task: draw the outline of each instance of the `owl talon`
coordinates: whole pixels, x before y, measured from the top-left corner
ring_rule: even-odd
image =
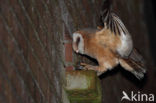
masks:
[[[82,70],[88,70],[89,66],[89,65],[85,63],[81,63],[79,64],[85,68]]]
[[[89,64],[84,63],[80,63],[81,66],[85,66]]]
[[[84,70],[89,70],[91,68],[90,65],[85,65],[84,68]]]
[[[84,70],[95,70],[96,68],[96,66],[94,66],[84,63],[80,63],[80,65],[84,66]]]
[[[89,69],[85,67],[84,68],[83,70],[86,71]]]
[[[87,64],[85,63],[81,63],[76,66],[76,70],[88,70],[86,67]]]

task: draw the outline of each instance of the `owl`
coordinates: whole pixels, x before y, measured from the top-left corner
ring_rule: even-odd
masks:
[[[73,44],[73,50],[77,53],[84,54],[82,55],[87,55],[97,60],[98,62],[98,66],[94,66],[89,64],[83,63],[80,64],[83,66],[84,66],[84,68],[88,70],[92,70],[96,71],[98,76],[109,70],[113,69],[115,67],[120,64],[124,69],[134,74],[138,79],[142,79],[144,76],[145,71],[146,73],[145,64],[143,58],[133,46],[133,42],[132,38],[130,34],[123,23],[119,17],[106,6],[102,13],[102,19],[104,26],[103,28],[97,29],[90,28],[86,29],[79,30],[73,33],[73,41],[72,46]]]

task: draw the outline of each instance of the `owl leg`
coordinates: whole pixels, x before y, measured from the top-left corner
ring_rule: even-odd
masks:
[[[95,66],[84,63],[79,64],[85,67],[83,68],[86,70],[92,70],[96,71],[96,68],[99,66]]]
[[[97,72],[97,76],[99,76],[108,70],[103,67],[90,65],[85,63],[81,63],[82,66],[84,66],[85,70],[93,70]]]
[[[104,67],[100,67],[100,65],[97,69],[97,76],[100,76],[101,75],[108,70],[108,69]]]
[[[105,58],[98,58],[99,67],[97,69],[97,76],[99,76],[108,70],[111,70],[112,69],[119,64],[118,59],[118,58],[111,56],[113,57],[106,55],[105,54]]]

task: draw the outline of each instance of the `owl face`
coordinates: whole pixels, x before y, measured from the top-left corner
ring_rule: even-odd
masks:
[[[84,40],[81,34],[79,33],[74,33],[73,36],[73,50],[77,53],[85,54],[84,53]]]

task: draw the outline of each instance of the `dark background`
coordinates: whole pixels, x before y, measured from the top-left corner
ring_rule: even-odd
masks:
[[[156,60],[156,44],[155,46],[156,42],[156,37],[155,33],[156,33],[155,29],[156,25],[156,2],[153,0],[148,0],[150,1],[144,0],[145,4],[144,8],[145,18],[147,23],[149,35],[150,43],[150,48],[152,52],[152,55],[154,59],[155,62]]]

